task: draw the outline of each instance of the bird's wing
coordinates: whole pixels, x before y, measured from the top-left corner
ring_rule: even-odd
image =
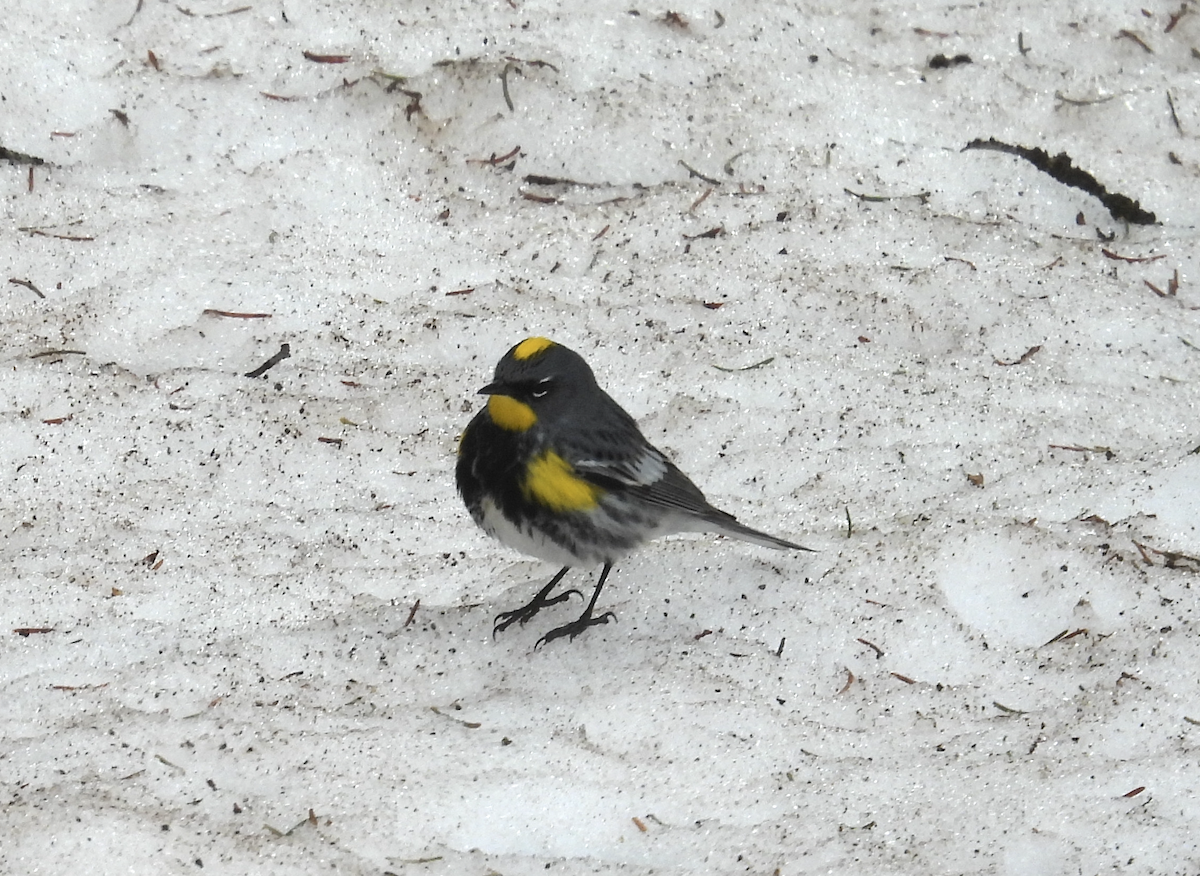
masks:
[[[698,487],[644,437],[633,419],[606,396],[589,422],[591,426],[585,437],[559,435],[556,443],[564,449],[568,461],[579,476],[605,490],[635,494],[642,500],[660,507],[720,524],[734,519],[710,505]]]
[[[617,458],[583,458],[574,460],[572,464],[579,475],[604,489],[619,491],[623,490],[635,493],[643,500],[665,508],[703,516],[715,515],[726,516],[710,505],[700,490],[672,463],[659,451],[646,442],[637,453]]]
[[[635,452],[633,444],[618,443],[612,446],[628,447],[631,451],[623,454],[608,453],[602,458],[596,454],[571,458],[571,464],[578,476],[605,490],[633,494],[645,502],[661,507],[664,511],[677,513],[694,525],[682,527],[720,531],[728,535],[776,549],[812,550],[802,546],[753,529],[740,523],[731,515],[711,505],[697,486],[660,452],[638,434],[640,441]]]

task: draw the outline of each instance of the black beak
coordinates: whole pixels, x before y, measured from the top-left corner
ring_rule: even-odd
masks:
[[[477,391],[477,394],[487,395],[500,394],[504,394],[504,387],[496,382],[494,382],[485,386]]]

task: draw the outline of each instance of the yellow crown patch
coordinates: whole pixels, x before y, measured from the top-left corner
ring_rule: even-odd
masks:
[[[556,344],[552,341],[543,337],[531,337],[519,343],[513,350],[512,356],[519,361],[525,361],[535,357],[542,353],[549,348]]]

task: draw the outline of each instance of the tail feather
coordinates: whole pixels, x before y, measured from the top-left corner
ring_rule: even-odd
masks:
[[[782,549],[808,551],[814,550],[751,528],[740,523],[730,515],[727,519],[713,519],[712,522],[714,530],[742,540],[775,549]]]

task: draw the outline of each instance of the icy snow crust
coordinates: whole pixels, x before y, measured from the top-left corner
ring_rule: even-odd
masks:
[[[1194,632],[1200,509],[1197,205],[1200,15],[1102,2],[930,5],[918,2],[635,6],[628,3],[106,2],[10,0],[0,28],[0,145],[49,164],[0,163],[5,212],[0,242],[8,282],[0,302],[6,340],[0,363],[0,530],[6,581],[0,613],[0,873],[11,874],[749,873],[974,874],[1182,873],[1198,869],[1200,649]],[[602,601],[619,621],[534,652],[537,637],[579,611],[577,599],[492,639],[492,617],[525,601],[555,570],[485,539],[453,492],[455,441],[501,353],[532,333],[566,342],[715,503],[752,525],[820,550],[795,556],[701,535],[661,540],[615,569]],[[1114,222],[1097,200],[1006,154],[960,149],[987,137],[1058,152],[1159,216],[1154,227]],[[935,55],[969,55],[973,63],[930,70]],[[597,570],[576,569],[566,582],[587,592]],[[292,356],[249,379],[285,342]]]

